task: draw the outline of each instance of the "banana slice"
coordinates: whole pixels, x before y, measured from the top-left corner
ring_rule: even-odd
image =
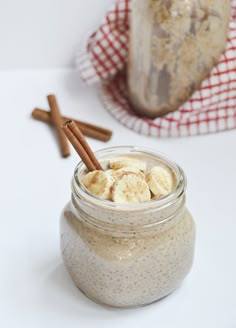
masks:
[[[115,181],[113,177],[109,175],[108,175],[103,171],[98,170],[96,171],[90,172],[82,178],[82,182],[85,188],[93,195],[101,199],[110,200],[111,198],[111,193],[112,187]]]
[[[111,159],[110,160],[109,164],[111,169],[118,169],[126,167],[130,167],[138,169],[142,171],[145,171],[147,166],[145,162],[134,158],[120,157],[115,157]]]
[[[117,170],[109,169],[105,171],[104,170],[105,174],[107,174],[109,176],[113,176],[113,175],[116,171]]]
[[[147,201],[151,199],[151,194],[148,185],[145,180],[135,173],[130,172],[126,172],[116,181],[112,189],[112,200],[116,203],[139,203]]]
[[[106,171],[107,174],[112,176],[115,180],[119,179],[124,173],[134,173],[138,175],[141,178],[145,180],[145,174],[144,176],[143,172],[136,168],[132,167],[123,167],[121,168],[116,170],[112,169]]]
[[[156,200],[167,195],[172,192],[173,185],[173,181],[171,173],[166,169],[162,167],[158,166],[152,168],[150,172],[146,175],[146,181],[149,186],[150,190],[154,194]]]

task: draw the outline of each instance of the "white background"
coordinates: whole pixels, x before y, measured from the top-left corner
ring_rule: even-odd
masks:
[[[50,328],[54,327],[87,328],[147,328],[236,328],[236,323],[236,226],[235,203],[236,169],[236,131],[198,137],[175,139],[157,139],[138,135],[122,126],[111,117],[102,106],[94,89],[82,86],[78,79],[77,73],[60,71],[24,72],[0,73],[0,88],[3,92],[0,98],[1,117],[0,140],[1,159],[0,182],[1,218],[0,216],[0,328]],[[130,310],[117,310],[100,306],[90,301],[78,291],[67,274],[62,263],[59,248],[59,215],[70,197],[70,182],[74,168],[79,160],[78,156],[73,150],[71,158],[61,159],[52,130],[47,125],[30,119],[30,111],[36,104],[44,109],[48,107],[45,96],[50,91],[56,92],[62,110],[65,114],[110,128],[114,131],[114,136],[108,144],[88,139],[94,151],[107,146],[124,145],[132,145],[147,146],[160,151],[181,164],[188,178],[187,203],[195,219],[197,227],[196,253],[193,268],[189,276],[177,291],[160,302],[140,309]]]
[[[73,66],[74,54],[80,43],[90,31],[101,21],[105,9],[110,6],[113,0],[11,0],[0,0],[0,69],[39,68],[49,68],[68,67]]]
[[[108,114],[99,101],[95,88],[83,86],[76,71],[53,68],[70,65],[76,45],[85,31],[101,20],[103,10],[111,0],[31,1],[0,1],[0,40],[1,44],[0,59],[1,68],[5,70],[0,72],[0,107],[1,111],[0,140],[0,322],[0,328],[79,328],[147,328],[236,328],[236,225],[235,202],[236,170],[236,131],[197,137],[177,139],[156,139],[139,135],[123,127]],[[47,93],[56,93],[63,114],[111,128],[115,134],[108,144],[88,139],[94,151],[107,146],[128,145],[148,146],[160,151],[181,164],[188,178],[187,203],[195,219],[197,227],[196,251],[193,269],[180,288],[170,296],[153,305],[133,310],[118,310],[97,305],[81,294],[72,282],[63,266],[59,249],[59,217],[63,207],[70,198],[70,184],[72,173],[79,159],[75,151],[68,160],[60,157],[53,130],[43,123],[32,120],[30,116],[31,110],[36,106],[48,109],[46,98]]]

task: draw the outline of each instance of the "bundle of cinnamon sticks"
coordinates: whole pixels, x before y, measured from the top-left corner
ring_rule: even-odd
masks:
[[[60,146],[61,153],[63,157],[69,157],[70,153],[69,145],[65,134],[63,133],[62,126],[65,122],[73,120],[75,125],[77,126],[83,135],[105,142],[109,141],[112,136],[112,131],[108,129],[98,126],[85,122],[77,120],[67,117],[61,115],[57,100],[55,95],[48,95],[47,97],[50,109],[50,111],[42,110],[44,109],[35,108],[32,113],[32,117],[40,121],[51,124],[55,127],[59,144]]]

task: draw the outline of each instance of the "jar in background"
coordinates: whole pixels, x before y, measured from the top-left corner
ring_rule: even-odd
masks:
[[[131,0],[130,40],[128,66],[128,78],[129,98],[134,110],[139,114],[150,118],[154,118],[176,110],[200,87],[202,81],[209,75],[212,68],[218,61],[220,56],[225,48],[230,14],[230,0]]]
[[[116,155],[138,156],[151,165],[159,164],[164,165],[171,171],[176,182],[176,186],[172,193],[159,200],[153,200],[143,203],[123,205],[96,198],[86,191],[79,180],[85,169],[84,163],[80,163],[76,168],[72,182],[72,199],[64,209],[61,219],[61,251],[64,262],[69,273],[78,288],[90,298],[96,302],[118,307],[133,307],[145,305],[158,300],[172,292],[179,286],[190,270],[193,261],[195,238],[195,225],[191,215],[185,206],[185,192],[186,182],[184,174],[181,168],[173,162],[161,156],[157,152],[135,147],[115,147],[102,150],[96,153],[96,157],[102,162]]]

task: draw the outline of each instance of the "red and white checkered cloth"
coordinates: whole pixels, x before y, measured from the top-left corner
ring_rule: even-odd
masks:
[[[126,80],[124,76],[124,71],[126,66],[127,54],[130,7],[130,0],[116,0],[112,7],[108,12],[103,22],[97,31],[89,39],[83,51],[78,54],[76,60],[82,79],[88,84],[100,81],[102,86],[100,94],[105,107],[120,122],[127,127],[134,130],[139,133],[151,136],[165,137],[186,136],[202,134],[232,129],[236,127],[236,0],[231,0],[232,15],[229,26],[229,34],[225,53],[222,55],[218,64],[212,71],[211,76],[203,82],[200,90],[196,91],[188,101],[175,112],[166,115],[166,116],[152,120],[138,116],[132,109],[128,101]]]

